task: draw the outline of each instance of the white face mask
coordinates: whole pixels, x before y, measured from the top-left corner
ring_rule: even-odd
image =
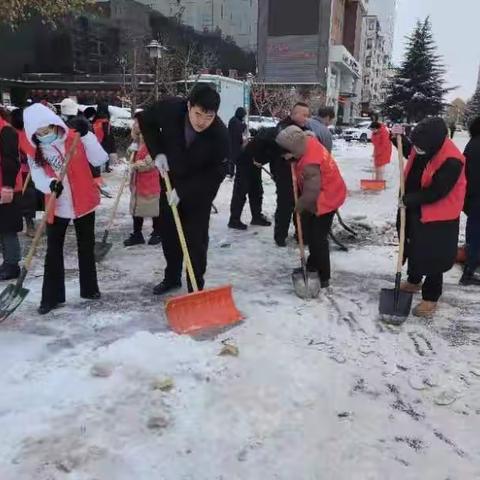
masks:
[[[426,151],[422,150],[415,146],[413,147],[418,155],[425,155],[426,153]]]

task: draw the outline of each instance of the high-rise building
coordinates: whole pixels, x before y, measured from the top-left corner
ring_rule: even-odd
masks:
[[[386,55],[388,55],[391,62],[394,42],[398,0],[367,0],[368,15],[373,15],[377,16],[383,36],[385,40],[384,50]]]
[[[257,35],[258,0],[137,0],[168,17],[176,17],[184,24],[190,26],[199,32],[220,32],[224,38],[231,37],[241,48],[252,51],[256,49]]]
[[[324,102],[336,108],[339,122],[347,123],[358,114],[359,99],[357,84],[361,78],[361,69],[360,65],[362,18],[366,11],[365,0],[305,0],[298,2],[291,0],[259,0],[258,72],[260,80],[269,84],[308,85],[318,88],[323,92]]]

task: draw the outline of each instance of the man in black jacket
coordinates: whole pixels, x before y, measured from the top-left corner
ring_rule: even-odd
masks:
[[[242,212],[248,195],[249,202],[252,218],[251,225],[270,227],[271,223],[262,213],[263,194],[262,175],[262,165],[267,164],[280,155],[281,149],[276,145],[275,141],[277,129],[273,128],[260,129],[250,142],[246,146],[240,154],[237,160],[237,171],[232,195],[231,206],[231,214],[228,226],[233,229],[245,230],[249,227],[241,221]]]
[[[14,128],[9,125],[3,118],[2,112],[0,112],[0,248],[3,254],[3,263],[0,267],[0,280],[10,280],[18,277],[20,273],[20,269],[18,264],[21,258],[21,251],[17,233],[21,231],[23,227],[20,204],[21,196],[21,185],[18,184],[18,177],[20,169],[18,142],[18,136]]]
[[[480,117],[476,117],[470,125],[470,131],[471,139],[467,145],[464,154],[466,158],[466,163],[465,170],[467,182],[467,189],[464,210],[468,218],[466,229],[467,259],[463,275],[460,281],[461,285],[475,285],[480,286],[480,278],[474,274],[480,262]]]
[[[239,156],[242,151],[244,140],[244,136],[247,127],[244,120],[246,115],[246,110],[242,107],[238,107],[233,118],[231,118],[228,125],[230,144],[230,153],[228,174],[230,178],[234,178],[236,164]]]
[[[193,90],[188,101],[178,98],[173,98],[158,102],[139,115],[140,128],[149,151],[161,173],[168,170],[174,190],[167,199],[166,188],[163,179],[160,203],[160,221],[162,228],[162,245],[167,264],[163,281],[155,287],[154,294],[161,295],[181,286],[183,256],[170,206],[177,203],[198,286],[202,290],[204,286],[204,275],[206,270],[209,235],[209,221],[213,201],[226,174],[228,153],[228,130],[217,115],[220,104],[220,95],[209,85],[198,85]],[[188,280],[188,289],[192,291],[192,284]]]
[[[275,218],[274,239],[278,247],[286,247],[286,241],[295,206],[294,201],[293,188],[291,172],[289,163],[280,156],[271,162],[271,169],[277,189],[277,208],[275,214]],[[307,130],[307,122],[310,116],[310,111],[307,104],[300,102],[294,106],[290,115],[278,124],[277,128],[279,132],[291,125],[295,125],[299,127],[303,130]]]

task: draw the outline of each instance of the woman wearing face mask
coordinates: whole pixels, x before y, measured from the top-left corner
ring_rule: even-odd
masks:
[[[406,151],[410,150],[406,170],[406,192],[403,201],[407,209],[407,223],[406,256],[408,260],[408,281],[402,285],[402,290],[414,293],[422,291],[422,301],[413,311],[414,315],[426,318],[432,317],[436,311],[438,301],[442,294],[443,274],[454,266],[457,251],[459,230],[459,218],[463,207],[466,189],[465,168],[465,157],[448,137],[448,129],[442,118],[429,118],[419,123],[412,133],[410,139],[411,144],[404,145]]]
[[[36,104],[24,110],[24,124],[27,137],[35,148],[35,153],[28,158],[33,181],[38,189],[46,195],[55,194],[57,198],[54,209],[48,220],[47,233],[47,249],[41,303],[38,313],[45,314],[65,302],[65,293],[63,247],[68,224],[73,220],[76,232],[77,240],[80,281],[80,297],[87,299],[100,299],[94,255],[94,241],[95,210],[100,202],[99,192],[93,180],[89,165],[100,166],[108,160],[108,156],[99,143],[93,133],[82,131],[81,140],[72,156],[63,182],[58,181],[58,177],[67,154],[70,150],[77,132],[68,128],[63,120],[43,105]]]

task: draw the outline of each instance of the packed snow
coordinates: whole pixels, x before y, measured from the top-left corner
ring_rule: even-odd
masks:
[[[212,215],[208,275],[208,286],[232,283],[237,306],[245,316],[243,323],[222,332],[198,338],[179,336],[167,329],[163,301],[152,295],[152,287],[161,280],[164,263],[161,247],[139,246],[126,249],[121,245],[132,229],[128,208],[129,193],[124,193],[112,238],[116,245],[98,269],[102,300],[94,303],[80,300],[73,228],[69,230],[66,263],[67,305],[42,318],[36,314],[42,280],[44,247],[39,251],[27,285],[31,292],[22,307],[0,327],[2,366],[0,373],[0,480],[294,480],[471,480],[480,478],[480,300],[478,289],[458,287],[459,266],[447,274],[445,292],[438,315],[429,323],[412,317],[402,328],[387,327],[377,318],[379,290],[392,284],[397,246],[394,224],[396,214],[398,162],[387,167],[388,190],[373,195],[360,192],[360,179],[372,176],[372,145],[337,143],[334,152],[351,192],[342,212],[345,221],[359,234],[353,239],[336,224],[336,235],[350,247],[347,254],[332,246],[333,287],[318,300],[304,302],[294,295],[289,274],[298,264],[298,253],[293,238],[285,250],[274,246],[272,228],[250,227],[246,233],[227,229],[232,182],[225,181],[215,202],[220,214]],[[274,184],[264,175],[265,213],[272,218],[275,206]],[[114,199],[107,199],[98,211],[97,232],[102,232]],[[112,190],[121,181],[122,166],[106,177]],[[468,139],[464,135],[456,140],[463,147]],[[144,234],[150,233],[150,220],[145,221]],[[250,220],[247,204],[243,220]],[[218,355],[228,344],[227,355]]]

